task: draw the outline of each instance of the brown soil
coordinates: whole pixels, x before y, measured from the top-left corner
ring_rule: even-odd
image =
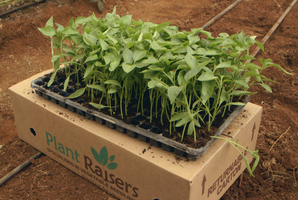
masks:
[[[18,139],[8,90],[9,87],[39,72],[51,68],[50,44],[48,38],[44,37],[36,28],[44,26],[47,20],[53,15],[56,22],[66,26],[71,17],[88,16],[94,12],[97,16],[105,17],[106,12],[111,12],[114,6],[118,6],[118,15],[132,14],[135,20],[140,19],[157,23],[168,21],[184,30],[200,27],[225,8],[235,1],[229,0],[200,1],[182,0],[106,0],[103,14],[99,13],[96,3],[82,0],[49,0],[44,3],[19,11],[0,19],[0,110],[0,144],[5,146],[1,149],[0,178],[37,152],[35,149]],[[255,172],[255,177],[251,177],[245,171],[224,195],[221,199],[297,199],[298,193],[297,179],[298,175],[298,142],[298,95],[297,90],[298,84],[296,75],[298,62],[298,38],[297,33],[298,7],[296,4],[281,24],[265,45],[266,53],[259,53],[257,57],[269,58],[294,74],[293,76],[283,75],[276,67],[264,71],[264,75],[280,83],[281,84],[270,84],[274,90],[272,94],[266,93],[263,89],[256,87],[259,93],[250,100],[264,108],[257,146],[260,151],[261,160]],[[87,181],[73,173],[46,156],[34,160],[30,166],[15,176],[0,188],[0,199],[114,199],[111,195],[107,194]],[[215,36],[219,33],[226,32],[231,35],[242,30],[247,34],[258,36],[258,41],[262,39],[293,0],[265,0],[259,1],[245,0],[219,20],[207,29]],[[260,64],[258,60],[254,63]]]

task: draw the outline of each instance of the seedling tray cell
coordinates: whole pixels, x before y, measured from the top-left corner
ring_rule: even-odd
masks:
[[[162,134],[158,134],[142,128],[129,124],[96,110],[90,110],[89,108],[85,107],[78,103],[70,100],[63,96],[50,90],[42,88],[44,76],[37,79],[31,82],[31,87],[34,88],[36,93],[41,96],[45,99],[50,100],[56,104],[59,104],[60,106],[78,114],[84,116],[88,119],[95,121],[100,124],[105,125],[111,129],[115,129],[122,133],[124,133],[133,138],[137,138],[138,140],[146,142],[153,146],[160,147],[166,151],[173,152],[177,155],[186,157],[190,160],[196,160],[204,153],[205,153],[210,146],[215,140],[214,138],[208,141],[205,146],[197,149],[189,147],[184,144],[175,141],[163,136]],[[226,129],[229,125],[241,111],[244,106],[237,106],[234,110],[230,115],[218,129],[215,136],[220,136]],[[251,99],[248,95],[244,102],[245,104]]]

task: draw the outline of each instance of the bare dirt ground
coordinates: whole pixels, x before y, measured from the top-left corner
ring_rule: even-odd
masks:
[[[188,30],[202,26],[234,1],[230,0],[200,0],[196,1],[186,0],[107,0],[104,4],[104,13],[100,14],[96,4],[83,0],[49,0],[44,3],[16,12],[8,16],[0,18],[0,138],[0,145],[5,145],[0,151],[0,178],[36,153],[35,149],[18,139],[8,89],[11,86],[39,72],[51,68],[50,41],[37,30],[38,27],[43,27],[48,19],[53,15],[56,22],[65,26],[72,17],[88,16],[94,12],[99,17],[104,17],[107,12],[111,12],[116,4],[120,15],[132,14],[134,19],[159,23],[170,21],[182,30]],[[298,81],[297,73],[298,59],[298,5],[295,5],[280,26],[267,42],[265,46],[266,54],[260,52],[257,57],[269,58],[293,74],[292,76],[282,74],[277,68],[272,68],[265,71],[264,75],[280,83],[281,84],[270,84],[273,89],[273,94],[267,93],[259,87],[255,88],[258,92],[250,101],[263,107],[263,115],[257,145],[260,152],[261,160],[255,172],[255,177],[250,177],[247,172],[243,173],[223,196],[222,200],[237,199],[280,199],[293,200],[298,198],[298,186],[297,182],[298,172]],[[110,200],[114,198],[46,156],[34,160],[30,166],[18,174],[4,185],[0,187],[0,199],[91,199]],[[259,42],[266,34],[293,0],[265,0],[259,1],[245,0],[207,29],[215,36],[224,31],[231,35],[242,30],[249,35],[257,35]],[[253,63],[260,64],[258,60]]]

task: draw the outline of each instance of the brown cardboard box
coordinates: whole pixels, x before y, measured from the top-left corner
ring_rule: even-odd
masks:
[[[195,161],[189,161],[179,158],[172,153],[153,146],[106,127],[61,107],[56,104],[37,95],[30,86],[31,81],[47,73],[44,72],[11,87],[10,92],[13,105],[18,135],[23,140],[50,157],[101,188],[121,199],[158,200],[188,200],[219,199],[237,178],[246,168],[244,161],[237,150],[226,141],[217,139],[202,157]],[[250,103],[249,102],[225,132],[235,139],[239,139],[238,143],[254,151],[261,118],[261,107]],[[253,156],[247,155],[249,162]]]

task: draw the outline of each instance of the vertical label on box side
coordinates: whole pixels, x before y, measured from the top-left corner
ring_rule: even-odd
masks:
[[[242,164],[243,157],[240,154],[238,157],[233,160],[223,172],[224,173],[220,174],[211,184],[208,180],[208,175],[207,177],[205,173],[203,176],[201,184],[201,194],[202,196],[206,195],[208,199],[210,196],[214,195],[221,196],[223,195],[223,191],[233,183],[243,170],[242,167],[246,167],[245,164]],[[255,133],[254,133],[256,129],[255,122],[252,129],[251,140],[252,141],[253,141]],[[247,155],[247,151],[243,150],[242,153],[245,157]]]
[[[117,176],[115,171],[118,167],[117,161],[115,163],[116,155],[109,155],[108,150],[105,145],[98,151],[94,148],[90,146],[90,155],[81,155],[77,149],[72,149],[62,144],[61,142],[57,141],[56,136],[46,131],[45,137],[46,135],[47,150],[49,153],[60,159],[70,166],[84,174],[83,177],[89,180],[101,188],[108,191],[116,196],[120,195],[122,199],[127,199],[131,200],[138,199],[139,195],[138,193],[139,191],[138,187],[131,184]]]
[[[233,182],[235,181],[235,179],[241,174],[239,174],[242,170],[241,171],[242,165],[242,159],[243,159],[241,155],[239,155],[224,171],[214,182],[210,184],[211,183],[208,184],[208,178],[205,174],[202,181],[202,197],[205,193],[206,194],[208,198],[212,195],[216,194],[217,195],[221,195],[222,191]],[[207,183],[208,185],[210,186],[206,187]],[[242,153],[245,154],[246,151]]]

